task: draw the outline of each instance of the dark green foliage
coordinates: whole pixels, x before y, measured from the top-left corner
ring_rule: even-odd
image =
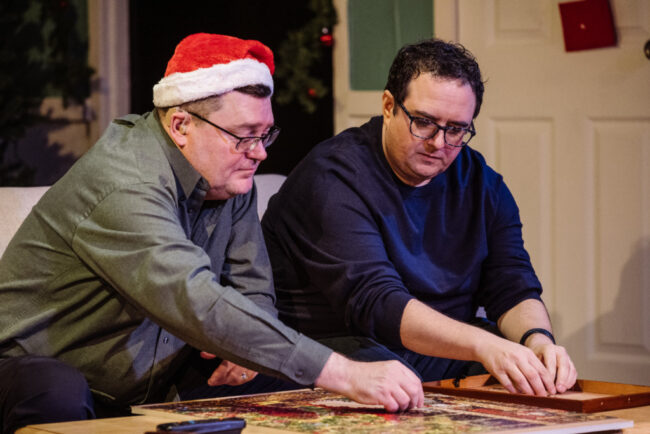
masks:
[[[37,112],[45,96],[62,96],[65,105],[72,103],[82,103],[90,92],[89,86],[92,70],[87,64],[87,43],[79,34],[76,28],[80,19],[85,23],[86,16],[79,16],[74,2],[62,0],[1,0],[0,5],[0,185],[29,185],[34,171],[17,161],[12,154],[18,140],[24,136],[27,128],[44,119]]]

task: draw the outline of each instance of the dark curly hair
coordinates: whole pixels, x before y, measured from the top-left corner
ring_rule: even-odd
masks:
[[[473,118],[477,117],[482,103],[484,88],[480,70],[475,58],[466,48],[459,44],[447,42],[434,38],[413,44],[406,45],[400,49],[391,66],[385,89],[391,92],[397,103],[402,103],[406,97],[409,83],[423,73],[429,73],[436,77],[448,79],[455,79],[470,85],[476,98],[476,105]]]

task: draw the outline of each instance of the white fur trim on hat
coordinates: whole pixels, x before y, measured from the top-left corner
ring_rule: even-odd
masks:
[[[266,64],[250,58],[246,58],[232,61],[226,64],[217,64],[207,68],[201,68],[188,72],[171,74],[163,78],[153,87],[154,107],[170,107],[216,95],[222,94],[243,86],[262,84],[268,86],[273,92],[273,81],[271,73]]]

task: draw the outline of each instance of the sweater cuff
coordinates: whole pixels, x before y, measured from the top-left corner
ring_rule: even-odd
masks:
[[[408,302],[414,298],[411,294],[403,291],[393,291],[386,296],[383,305],[390,307],[384,310],[380,310],[375,317],[375,338],[389,347],[402,347],[402,343],[400,330],[404,310]]]
[[[486,311],[488,319],[496,323],[500,317],[506,312],[518,304],[528,299],[534,299],[538,300],[543,303],[539,290],[533,289],[529,289],[514,295],[503,303],[499,305],[490,307],[489,309],[486,305]]]

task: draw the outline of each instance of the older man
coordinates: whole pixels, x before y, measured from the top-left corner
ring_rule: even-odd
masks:
[[[273,268],[280,318],[300,331],[350,355],[366,359],[401,359],[428,381],[466,374],[469,360],[479,362],[510,391],[542,395],[563,392],[576,381],[576,371],[564,348],[555,344],[548,315],[541,300],[541,287],[523,245],[518,209],[501,176],[488,167],[481,155],[466,145],[475,134],[473,120],[479,113],[484,89],[478,64],[462,46],[433,39],[401,48],[393,62],[381,103],[381,115],[358,128],[351,128],[317,146],[290,175],[278,194],[271,199],[262,224]],[[489,333],[489,324],[475,317],[478,306],[483,306],[497,333]]]
[[[0,399],[3,433],[31,423],[93,417],[94,405],[117,407],[178,397],[186,399],[291,387],[255,373],[259,372],[293,381],[293,387],[315,385],[344,394],[360,402],[381,404],[391,411],[421,405],[423,396],[418,377],[398,362],[369,364],[351,361],[282,324],[276,317],[271,271],[258,219],[253,175],[278,133],[271,107],[273,55],[264,44],[221,35],[197,34],[180,41],[163,78],[154,88],[155,111],[141,116],[131,115],[115,120],[100,140],[36,205],[8,247],[0,263]]]

